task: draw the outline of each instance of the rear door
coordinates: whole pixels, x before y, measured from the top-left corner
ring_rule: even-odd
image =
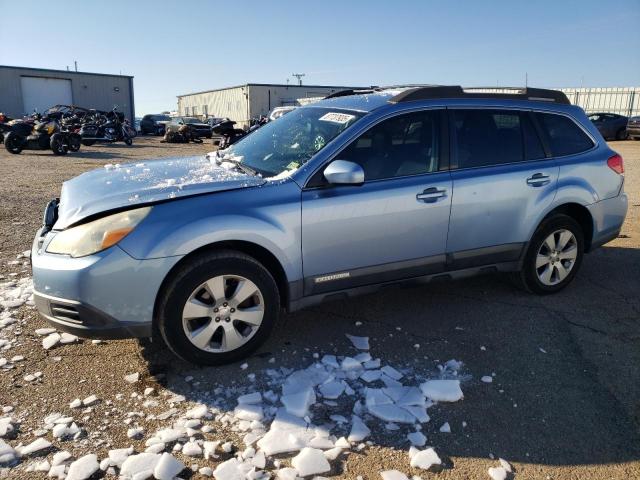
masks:
[[[531,231],[532,225],[541,211],[552,203],[556,189],[559,169],[555,161],[545,151],[531,112],[506,109],[450,109],[453,152],[451,174],[453,185],[453,193],[447,249],[449,269],[459,269],[518,260]]]
[[[375,125],[345,148],[334,158],[359,163],[365,172],[365,183],[357,186],[314,184],[316,177],[323,178],[321,169],[302,193],[302,235],[303,267],[305,280],[304,291],[308,295],[429,274],[444,271],[445,251],[451,200],[451,178],[442,160],[447,157],[446,114],[445,110],[428,110],[394,116]]]

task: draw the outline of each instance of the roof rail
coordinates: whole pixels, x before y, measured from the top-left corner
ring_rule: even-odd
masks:
[[[445,98],[492,98],[526,100],[560,103],[561,104],[570,104],[569,98],[562,92],[557,90],[533,88],[527,87],[523,88],[515,87],[480,87],[463,89],[461,86],[423,86],[421,87],[409,88],[391,98],[389,102],[396,103],[421,100]]]
[[[369,88],[357,89],[350,89],[340,90],[330,94],[323,98],[328,99],[346,96],[365,94],[369,94],[377,92],[383,90],[381,87],[373,86]]]

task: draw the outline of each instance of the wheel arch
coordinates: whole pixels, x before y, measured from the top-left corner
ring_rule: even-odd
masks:
[[[289,304],[290,296],[288,278],[284,268],[280,262],[274,254],[266,248],[253,242],[241,240],[227,240],[216,242],[202,246],[194,250],[183,257],[173,266],[165,276],[156,295],[153,312],[153,322],[154,334],[157,327],[157,310],[161,296],[165,289],[166,285],[170,280],[175,272],[186,262],[196,256],[209,252],[213,252],[223,250],[231,250],[246,254],[261,263],[269,272],[273,277],[277,286],[280,299],[280,304],[286,308]]]
[[[578,203],[570,202],[555,207],[545,215],[543,219],[537,224],[536,231],[542,222],[556,214],[564,214],[574,219],[581,227],[583,232],[585,245],[585,253],[590,251],[592,244],[594,229],[594,221],[592,215],[586,207]]]

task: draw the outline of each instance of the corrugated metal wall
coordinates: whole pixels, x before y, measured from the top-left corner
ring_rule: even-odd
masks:
[[[131,77],[77,72],[0,66],[0,110],[12,117],[19,117],[33,112],[24,112],[23,98],[21,88],[21,77],[26,76],[63,79],[71,80],[73,103],[77,106],[102,110],[111,110],[115,105],[132,121],[135,114],[133,102],[133,83]]]
[[[247,116],[247,103],[245,95],[248,91],[246,86],[225,89],[192,94],[178,97],[178,111],[180,115],[197,116],[199,117],[204,115],[218,117],[227,117],[236,121],[243,121]]]
[[[558,89],[564,92],[572,103],[581,107],[588,113],[596,112],[615,113],[627,116],[640,115],[640,87],[623,87],[617,88],[566,88]]]

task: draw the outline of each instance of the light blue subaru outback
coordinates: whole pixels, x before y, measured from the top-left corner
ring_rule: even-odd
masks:
[[[526,89],[496,92],[437,86],[344,90],[312,105],[302,107],[258,129],[226,150],[199,157],[166,159],[140,164],[116,165],[88,172],[64,183],[60,199],[50,202],[32,248],[33,275],[37,308],[55,327],[84,337],[103,338],[145,337],[158,333],[173,352],[187,361],[209,365],[229,362],[247,355],[266,339],[283,308],[292,311],[321,301],[372,292],[389,283],[462,277],[487,272],[512,272],[526,289],[537,294],[556,293],[568,285],[577,273],[585,253],[617,237],[627,212],[622,158],[610,149],[581,109],[571,105],[564,94],[552,90]]]

